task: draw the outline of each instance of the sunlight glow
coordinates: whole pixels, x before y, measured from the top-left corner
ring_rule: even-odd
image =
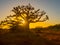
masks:
[[[1,28],[3,29],[9,29],[11,28],[7,25],[6,25]]]
[[[21,13],[22,17],[26,17],[27,16],[24,12],[22,15]]]
[[[24,25],[25,21],[25,20],[23,20],[22,22]]]
[[[20,16],[16,17],[18,18],[18,20],[24,19]]]
[[[30,28],[42,27],[44,28],[54,24],[47,22],[38,22],[36,23],[30,23]]]
[[[7,22],[2,23],[5,24],[7,24]]]

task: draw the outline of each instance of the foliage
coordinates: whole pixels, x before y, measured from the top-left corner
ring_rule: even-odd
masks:
[[[13,15],[7,16],[7,19],[6,17],[4,21],[1,21],[0,25],[0,29],[12,29],[12,27],[14,27],[17,26],[15,27],[23,26],[24,29],[24,27],[29,30],[29,24],[32,23],[39,22],[43,22],[49,19],[47,15],[45,15],[47,13],[44,11],[40,11],[40,9],[36,10],[35,10],[34,6],[33,8],[30,4],[28,5],[25,6],[25,5],[14,7],[13,7],[12,11],[15,13]],[[45,16],[43,15],[47,16],[45,18],[41,19],[43,17]]]
[[[60,30],[60,24],[55,24],[57,25],[46,27],[51,30],[56,30],[56,31]]]

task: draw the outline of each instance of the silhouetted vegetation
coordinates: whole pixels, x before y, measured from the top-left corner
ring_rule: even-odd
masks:
[[[23,29],[25,29],[25,30],[29,30],[29,25],[30,23],[43,22],[49,19],[47,15],[45,15],[46,13],[45,11],[40,11],[40,9],[37,10],[35,10],[35,8],[33,7],[30,4],[25,6],[25,5],[22,5],[22,6],[13,7],[12,11],[15,13],[13,15],[7,16],[7,18],[6,17],[4,21],[1,21],[1,23],[0,23],[0,29],[14,29],[15,28],[16,29],[17,26],[17,29],[19,29],[18,27],[20,26],[20,27],[23,26]],[[44,17],[44,15],[47,16],[45,18],[42,18],[42,17]],[[42,18],[42,19],[41,18]]]
[[[50,38],[51,36],[49,38],[45,38],[49,36],[47,36],[48,34],[50,35],[51,33],[55,33],[55,32],[53,32],[56,29],[57,30],[59,29],[60,30],[59,26],[60,27],[60,25],[50,26],[46,28],[43,28],[43,27],[37,27],[38,28],[32,29],[31,30],[29,29],[29,25],[30,23],[35,23],[35,22],[43,22],[49,19],[48,16],[44,14],[46,14],[46,12],[42,11],[41,12],[39,11],[40,9],[36,10],[34,9],[34,7],[33,7],[30,4],[25,6],[23,4],[22,6],[18,6],[13,8],[13,10],[12,10],[15,14],[14,15],[7,16],[7,18],[6,17],[4,21],[1,21],[1,23],[0,23],[0,45],[58,45],[56,43],[54,44],[53,41],[51,41],[51,38]],[[42,16],[44,16],[45,15],[46,17],[41,20]],[[55,34],[53,34],[54,36]],[[52,30],[53,30],[53,31]],[[55,39],[55,38],[54,39]]]
[[[60,43],[57,43],[59,41],[60,38],[59,37],[59,34],[54,32],[54,30],[50,30],[50,29],[55,29],[50,27],[56,27],[59,28],[60,27],[59,25],[50,26],[46,28],[43,28],[43,27],[38,27],[34,29],[28,30],[28,31],[26,30],[24,31],[24,30],[22,30],[21,28],[20,29],[18,29],[15,27],[12,28],[12,30],[14,30],[13,32],[6,33],[2,34],[2,35],[0,34],[0,44],[2,44],[2,45],[59,45]],[[17,30],[20,30],[20,31],[17,31]],[[57,42],[55,42],[57,40]],[[32,31],[32,30],[34,30]],[[52,35],[50,36],[50,35]],[[16,31],[15,30],[16,30]],[[56,31],[57,32],[57,31]],[[57,37],[56,37],[57,36]],[[54,40],[55,40],[55,41]],[[55,42],[55,43],[54,42]]]
[[[60,30],[60,24],[55,24],[57,25],[46,27],[51,30],[56,30],[56,31]]]

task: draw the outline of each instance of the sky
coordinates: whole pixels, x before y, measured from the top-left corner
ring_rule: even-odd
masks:
[[[37,9],[39,9],[44,10],[49,17],[49,20],[44,22],[31,23],[30,26],[30,28],[40,27],[38,26],[46,27],[51,25],[60,24],[60,0],[0,0],[0,22],[2,19],[3,21],[5,17],[13,13],[12,12],[11,10],[14,9],[12,8],[17,6],[20,5],[28,5],[29,3]]]

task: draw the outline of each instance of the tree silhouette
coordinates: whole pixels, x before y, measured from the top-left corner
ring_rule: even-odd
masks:
[[[35,10],[34,6],[33,8],[30,4],[28,5],[25,6],[25,5],[15,7],[14,6],[12,11],[14,12],[14,15],[6,16],[8,17],[4,19],[7,19],[5,21],[1,21],[1,24],[3,22],[7,22],[7,24],[12,24],[13,26],[17,26],[18,28],[19,24],[23,24],[23,21],[25,21],[25,28],[28,29],[29,29],[29,25],[30,23],[43,22],[49,19],[47,15],[44,14],[46,14],[46,12],[44,11],[40,11],[40,9],[36,10]],[[45,18],[42,19],[42,17],[45,15],[45,17]],[[12,27],[12,26],[11,25],[11,27]]]

